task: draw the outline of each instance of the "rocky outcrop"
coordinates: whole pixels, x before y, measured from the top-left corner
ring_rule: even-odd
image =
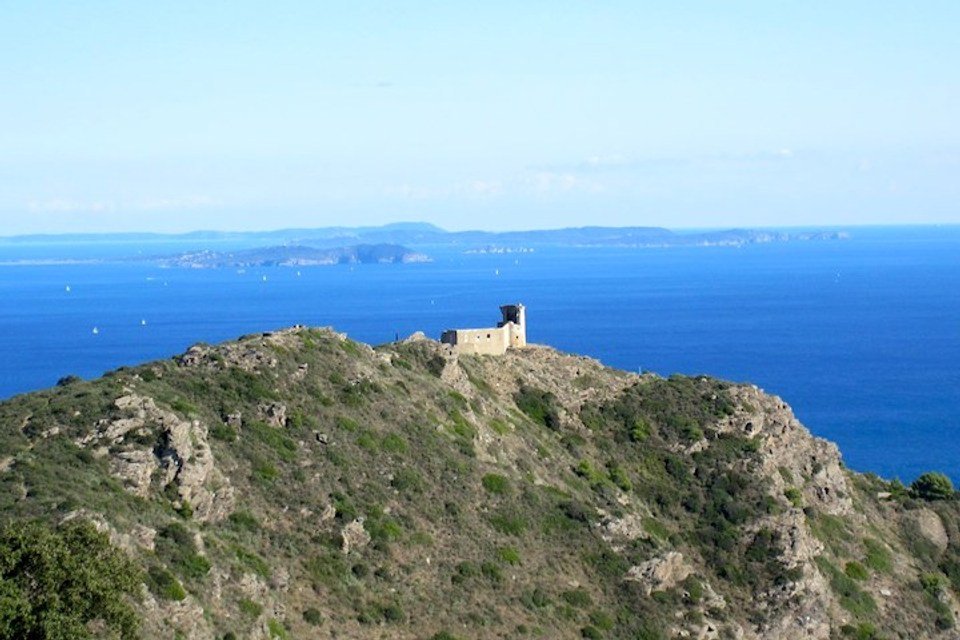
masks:
[[[259,406],[260,415],[268,425],[283,429],[287,424],[287,408],[284,404],[276,402],[264,403]]]
[[[695,571],[687,562],[681,552],[671,551],[660,557],[656,557],[641,564],[630,568],[624,577],[624,581],[638,583],[645,595],[649,595],[654,591],[661,591],[673,588],[681,583]]]
[[[850,514],[852,510],[852,491],[842,467],[840,452],[836,445],[823,439],[814,437],[796,418],[789,406],[778,397],[766,394],[754,386],[742,385],[730,388],[730,392],[738,407],[736,413],[718,425],[719,429],[758,439],[761,444],[763,476],[773,483],[773,487],[780,496],[792,488],[802,493],[805,506],[812,506],[824,513],[841,516]]]
[[[908,529],[916,533],[919,537],[927,542],[940,552],[945,551],[950,541],[947,532],[939,515],[933,510],[926,508],[922,508],[907,512],[905,519]]]
[[[341,532],[342,546],[342,551],[345,555],[351,552],[360,550],[367,546],[371,540],[371,537],[364,527],[364,518],[358,518],[344,526]]]
[[[208,440],[207,428],[198,420],[186,420],[171,411],[160,408],[152,398],[141,396],[131,391],[114,402],[119,417],[100,420],[90,432],[77,441],[78,445],[100,452],[113,451],[110,460],[112,472],[131,493],[147,499],[155,489],[163,490],[172,485],[176,490],[175,508],[189,508],[198,521],[217,521],[227,516],[233,507],[234,493],[229,481],[216,466]]]

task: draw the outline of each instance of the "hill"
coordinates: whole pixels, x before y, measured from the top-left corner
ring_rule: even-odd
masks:
[[[952,638],[960,578],[960,515],[950,487],[920,487],[914,496],[898,484],[846,470],[835,445],[811,436],[782,401],[754,387],[701,377],[639,375],[607,368],[593,360],[534,346],[499,357],[455,356],[434,341],[418,339],[372,348],[327,329],[298,327],[218,345],[197,345],[176,358],[118,370],[92,382],[67,377],[55,388],[0,403],[0,638],[24,637],[23,625],[50,622],[36,637],[256,638],[780,638]]]

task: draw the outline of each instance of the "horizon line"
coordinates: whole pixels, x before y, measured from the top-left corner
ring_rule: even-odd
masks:
[[[144,230],[83,232],[79,231],[26,233],[0,236],[0,241],[9,241],[54,238],[147,236],[165,238],[175,238],[207,234],[221,234],[250,235],[341,230],[346,231],[372,231],[389,229],[393,227],[412,226],[432,227],[432,231],[447,234],[482,233],[495,234],[507,234],[588,229],[654,229],[678,232],[711,232],[740,230],[749,231],[775,231],[784,230],[894,228],[931,228],[960,226],[960,222],[876,223],[761,225],[689,226],[670,227],[659,225],[571,225],[567,226],[520,229],[465,229],[452,231],[427,221],[400,221],[375,225],[332,225],[312,227],[284,227],[265,229],[197,229],[182,231],[154,231]]]

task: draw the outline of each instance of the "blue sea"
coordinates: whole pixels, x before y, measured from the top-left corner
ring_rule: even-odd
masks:
[[[115,367],[175,355],[198,341],[214,342],[293,324],[330,325],[361,341],[380,344],[419,330],[436,338],[444,328],[489,325],[498,319],[498,304],[520,301],[528,307],[528,339],[567,351],[585,354],[622,369],[706,374],[753,383],[784,398],[813,433],[838,442],[848,467],[908,481],[927,469],[943,470],[960,482],[960,227],[852,228],[850,240],[725,247],[646,249],[548,248],[522,254],[466,254],[445,248],[423,248],[435,261],[424,264],[210,270],[163,269],[144,263],[36,264],[40,260],[179,251],[196,247],[134,245],[126,243],[77,245],[0,242],[0,398],[49,386],[65,375],[97,376]]]

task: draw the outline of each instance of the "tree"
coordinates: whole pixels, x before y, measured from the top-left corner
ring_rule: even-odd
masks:
[[[949,477],[942,473],[936,472],[928,472],[919,476],[911,485],[911,491],[917,497],[926,500],[943,500],[952,498],[954,495],[954,487]]]
[[[75,520],[56,528],[39,521],[10,523],[0,528],[0,640],[65,640],[94,638],[89,623],[110,631],[112,636],[125,640],[137,638],[139,622],[130,602],[140,594],[141,577],[139,568],[88,522]]]

